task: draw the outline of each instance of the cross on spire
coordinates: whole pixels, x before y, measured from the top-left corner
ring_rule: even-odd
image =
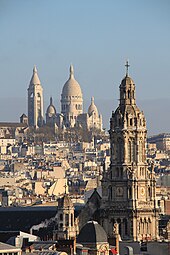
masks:
[[[128,76],[128,71],[130,66],[128,60],[127,60],[125,65],[126,69],[126,76]]]

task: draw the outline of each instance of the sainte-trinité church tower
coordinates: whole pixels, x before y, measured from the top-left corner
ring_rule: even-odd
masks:
[[[112,116],[110,120],[110,132],[111,154],[110,168],[103,173],[102,188],[102,204],[100,210],[100,215],[101,223],[110,238],[113,234],[114,223],[119,223],[119,233],[123,241],[129,239],[135,241],[153,240],[158,238],[158,216],[159,212],[156,203],[156,184],[153,166],[149,170],[146,158],[146,139],[147,133],[145,117],[143,112],[136,106],[135,89],[135,85],[133,80],[129,77],[128,72],[129,65],[127,61],[126,66],[126,75],[121,82],[119,89],[120,89],[120,98],[119,105],[115,112],[112,112]]]

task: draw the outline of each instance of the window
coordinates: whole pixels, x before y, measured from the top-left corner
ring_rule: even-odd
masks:
[[[69,214],[66,214],[65,217],[65,225],[68,226],[69,226]]]
[[[134,119],[130,118],[130,126],[134,125],[133,124],[133,120]]]
[[[133,188],[129,187],[129,199],[133,198],[132,197],[132,189]]]
[[[131,162],[131,141],[129,141],[128,144],[128,162]]]
[[[71,214],[71,226],[73,226],[73,214]]]
[[[115,177],[119,177],[119,168],[116,168],[115,173]]]
[[[136,152],[135,147],[135,142],[134,139],[131,143],[131,161],[135,161],[136,157],[135,156]]]
[[[133,99],[135,98],[134,94],[134,90],[132,93]]]
[[[110,178],[112,181],[112,169],[110,172]]]
[[[128,99],[130,99],[130,90],[128,90]]]
[[[117,158],[118,162],[122,162],[123,160],[123,154],[124,152],[123,147],[124,149],[123,145],[123,141],[120,139],[118,139],[117,144]]]
[[[143,144],[141,140],[139,143],[139,161],[142,162],[143,158]]]
[[[123,218],[124,230],[125,235],[129,234],[128,233],[128,228],[127,219],[125,218],[124,220]]]

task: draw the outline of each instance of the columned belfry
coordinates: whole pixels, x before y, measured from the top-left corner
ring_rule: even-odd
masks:
[[[36,66],[34,66],[33,70],[33,74],[29,85],[28,92],[28,122],[29,126],[37,127],[41,127],[43,124],[43,89],[40,82],[37,71]]]
[[[53,231],[53,239],[56,240],[62,239],[63,240],[75,239],[76,235],[76,227],[74,215],[74,207],[72,202],[69,196],[65,193],[63,197],[58,199],[58,203],[57,220],[57,226],[56,230]],[[66,189],[66,186],[65,187]]]
[[[146,123],[144,113],[136,106],[135,87],[134,81],[129,76],[128,71],[129,65],[127,61],[126,66],[126,74],[121,83],[119,88],[120,92],[120,98],[119,105],[115,112],[112,112],[112,116],[110,120],[110,131],[111,153],[110,169],[106,172],[104,172],[102,183],[102,192],[101,223],[109,236],[112,237],[114,223],[119,223],[119,233],[122,239],[130,239],[135,241],[144,240],[152,240],[158,238],[158,209],[156,203],[156,182],[153,167],[149,170],[146,158],[146,138],[147,134]]]

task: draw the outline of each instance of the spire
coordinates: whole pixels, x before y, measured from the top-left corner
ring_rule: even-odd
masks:
[[[50,105],[52,105],[53,104],[52,99],[52,97],[50,97]]]
[[[70,66],[70,78],[74,78],[74,69],[72,63]]]
[[[94,97],[92,95],[91,100],[91,104],[94,104]]]
[[[35,64],[34,66],[33,71],[33,73],[37,73],[37,69]]]
[[[66,181],[64,186],[65,190],[65,195],[67,192],[67,186]]]
[[[130,65],[129,64],[128,60],[127,60],[125,65],[126,69],[126,77],[128,77],[128,73]]]
[[[94,103],[94,98],[92,95],[91,99],[91,103],[88,109],[88,113],[90,117],[94,111],[98,116],[98,110],[95,104]]]
[[[41,85],[38,75],[37,69],[35,65],[34,64],[32,79],[31,77],[30,85]]]

